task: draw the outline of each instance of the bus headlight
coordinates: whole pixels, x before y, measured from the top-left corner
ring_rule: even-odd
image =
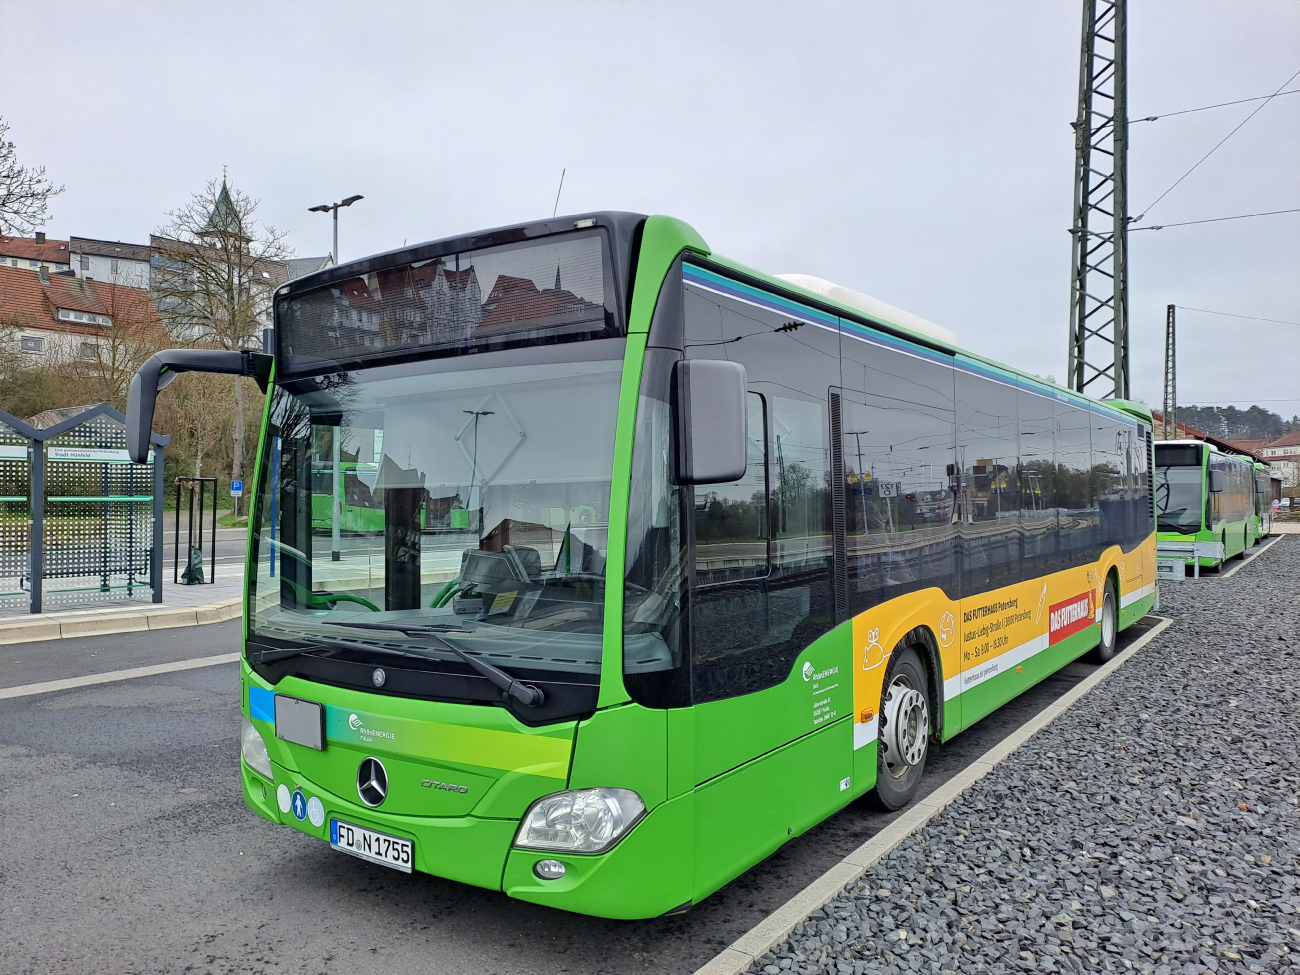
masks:
[[[641,819],[645,812],[644,803],[634,791],[617,788],[592,788],[558,793],[536,801],[524,817],[514,845],[519,848],[580,853],[599,853],[605,851]]]
[[[241,713],[241,752],[244,762],[251,768],[268,779],[273,779],[271,763],[265,742],[261,735],[246,716]]]

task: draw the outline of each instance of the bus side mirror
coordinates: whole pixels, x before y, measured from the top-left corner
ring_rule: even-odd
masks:
[[[1208,488],[1211,493],[1221,493],[1225,491],[1226,485],[1226,477],[1224,472],[1220,470],[1210,470],[1208,473]]]
[[[127,449],[130,460],[135,463],[147,462],[157,394],[182,372],[201,372],[250,376],[256,379],[264,391],[274,357],[265,354],[237,351],[186,349],[160,351],[146,360],[132,380],[128,395],[126,426]]]
[[[680,484],[711,484],[735,481],[743,476],[747,468],[748,420],[746,371],[741,364],[723,360],[680,360],[674,366],[676,427],[678,440],[677,479]]]

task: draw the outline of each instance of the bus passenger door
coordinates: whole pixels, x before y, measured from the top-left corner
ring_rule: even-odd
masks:
[[[824,404],[773,396],[769,412],[765,396],[750,393],[750,466],[744,478],[729,485],[696,486],[693,515],[694,581],[689,598],[696,751],[696,892],[705,895],[828,815],[844,801],[852,759],[851,722],[851,699],[850,644],[844,636],[823,635],[833,621],[830,585],[830,537],[825,493],[827,461],[823,443]],[[765,448],[780,450],[776,463],[764,464]]]

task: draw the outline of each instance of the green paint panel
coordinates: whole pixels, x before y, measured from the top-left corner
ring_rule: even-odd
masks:
[[[618,416],[612,472],[609,524],[605,570],[607,579],[623,580],[624,572],[633,439],[640,379],[646,343],[645,335],[632,335],[627,340],[619,397]],[[597,707],[605,708],[631,701],[623,681],[622,641],[623,637],[623,591],[621,585],[607,585],[605,589],[601,681]]]
[[[302,776],[324,791],[343,796],[354,796],[356,767],[366,756],[380,757],[389,772],[390,790],[383,812],[390,816],[456,817],[470,814],[495,817],[518,817],[540,796],[563,789],[568,777],[576,723],[571,721],[535,730],[519,723],[503,708],[470,706],[378,696],[286,677],[275,689],[278,693],[323,703],[326,708],[326,748],[320,751],[275,738],[273,726],[254,720],[266,741],[273,763]],[[244,665],[244,683],[269,687]],[[250,714],[244,692],[245,714]]]
[[[598,712],[580,724],[577,733],[569,787],[574,789],[600,786],[629,788],[638,793],[650,809],[658,805],[666,799],[667,711],[644,708],[636,704],[627,704]]]
[[[1025,660],[1021,674],[1011,670],[1000,674],[966,691],[959,696],[964,730],[980,719],[1097,645],[1100,629],[1094,624]]]
[[[598,856],[581,856],[518,850],[510,850],[502,886],[508,896],[560,909],[607,918],[634,919],[657,917],[684,904],[692,898],[693,812],[695,797],[688,793],[654,808],[611,852]],[[565,876],[557,881],[541,881],[533,874],[533,866],[541,859],[559,859],[568,867]]]
[[[692,791],[698,780],[696,773],[696,733],[695,712],[693,708],[670,709],[667,714],[668,750],[668,794],[670,798]]]
[[[818,639],[796,659],[789,677],[779,685],[757,693],[695,705],[696,771],[697,782],[704,782],[805,735],[830,721],[853,714],[852,625],[846,622]],[[804,663],[810,663],[817,679],[803,679]],[[825,714],[814,717],[814,707],[829,699]]]
[[[365,807],[360,802],[333,794],[300,773],[273,764],[274,784],[267,785],[268,799],[262,800],[261,777],[243,768],[243,792],[246,805],[264,818],[289,826],[322,842],[328,843],[330,818],[334,818],[412,840],[414,844],[414,868],[419,871],[490,889],[499,889],[505,858],[517,827],[516,820],[479,818],[471,816],[441,818],[383,813]],[[325,810],[325,820],[321,827],[314,827],[309,820],[298,821],[290,814],[281,814],[276,806],[275,791],[281,783],[291,790],[300,789],[308,799],[320,798]]]
[[[1156,593],[1140,599],[1121,610],[1119,622],[1119,628],[1124,629],[1136,622],[1152,611],[1156,601]]]
[[[607,579],[620,579],[624,576],[628,498],[638,395],[647,335],[656,300],[664,278],[678,255],[686,248],[708,254],[708,246],[688,224],[670,217],[650,216],[644,223],[633,283],[633,297],[629,318],[629,335],[626,347],[619,398],[617,429],[612,467],[612,484],[621,488],[611,491],[608,544],[605,569]],[[604,708],[631,701],[623,684],[622,653],[622,590],[620,586],[606,586],[601,684],[597,706]]]
[[[840,720],[696,789],[695,901],[699,901],[847,803],[855,794],[852,781],[852,718],[848,714]]]

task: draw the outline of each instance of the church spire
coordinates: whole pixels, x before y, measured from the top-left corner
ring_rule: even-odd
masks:
[[[247,240],[238,211],[233,202],[229,190],[224,174],[221,189],[207,222],[199,235],[222,235]]]

